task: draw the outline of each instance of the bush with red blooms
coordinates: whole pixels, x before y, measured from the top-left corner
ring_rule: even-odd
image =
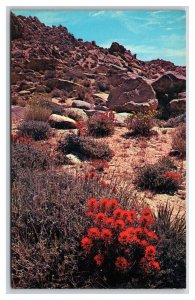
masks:
[[[16,144],[20,143],[25,144],[30,144],[28,145],[32,144],[32,140],[26,137],[23,137],[17,134],[12,134],[11,139],[13,144],[14,143],[18,143]]]
[[[88,132],[87,127],[85,122],[78,122],[76,123],[76,127],[78,130],[78,135],[81,136],[86,136]]]
[[[121,209],[117,200],[104,198],[99,201],[95,198],[90,198],[86,204],[86,213],[92,226],[86,229],[86,233],[81,240],[81,246],[84,252],[86,259],[95,267],[101,267],[102,270],[119,272],[125,273],[137,271],[148,273],[153,273],[160,270],[160,265],[156,259],[156,246],[158,239],[158,237],[153,229],[154,218],[150,209],[146,208],[140,213],[138,213],[134,210],[127,210]]]
[[[147,189],[160,193],[174,194],[178,189],[182,179],[180,173],[177,172],[177,168],[173,165],[172,166],[172,162],[167,159],[163,158],[154,164],[147,164],[137,170],[136,178],[136,182],[139,187],[143,189]]]
[[[89,118],[87,125],[89,134],[96,137],[102,137],[111,135],[114,133],[115,119],[114,113],[112,111],[108,111],[108,112],[94,114],[93,116]]]

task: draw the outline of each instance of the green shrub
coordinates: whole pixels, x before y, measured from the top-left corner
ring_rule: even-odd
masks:
[[[48,124],[48,123],[40,121],[24,121],[19,125],[18,129],[21,130],[22,135],[26,137],[32,137],[35,141],[39,140],[43,140],[48,138],[49,136],[51,127]]]
[[[149,136],[151,132],[152,127],[155,125],[155,121],[154,117],[156,113],[154,111],[150,111],[148,112],[140,112],[136,113],[128,118],[126,124],[129,131],[134,135]]]
[[[114,132],[114,114],[111,112],[107,112],[103,113],[98,113],[89,118],[87,125],[89,134],[96,137],[100,137],[109,136],[113,134]]]
[[[109,161],[113,157],[113,153],[109,146],[103,142],[100,142],[88,137],[82,136],[71,135],[67,135],[64,141],[60,141],[59,144],[59,150],[66,154],[69,153],[77,154],[80,158],[84,160],[99,159],[103,159]]]
[[[172,161],[164,158],[155,163],[156,164],[147,164],[143,167],[139,169],[138,170],[136,177],[136,182],[139,187],[143,189],[147,189],[161,193],[166,193],[171,194],[175,193],[178,189],[181,180],[180,175],[176,170],[176,169]]]
[[[186,155],[186,126],[185,124],[181,124],[176,130],[172,140],[172,146],[173,150],[177,151],[180,157],[185,157]]]

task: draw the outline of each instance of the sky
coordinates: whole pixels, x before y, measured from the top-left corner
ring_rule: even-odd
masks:
[[[183,10],[12,10],[17,15],[30,16],[34,16],[38,17],[40,21],[49,26],[55,25],[57,26],[61,24],[67,28],[69,32],[73,34],[77,38],[81,38],[85,41],[90,41],[95,40],[97,45],[107,48],[115,41],[123,45],[140,59],[146,61],[158,58],[171,61],[178,65],[186,65],[186,12]]]

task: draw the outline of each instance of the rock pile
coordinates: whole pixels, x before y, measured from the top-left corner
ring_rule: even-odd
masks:
[[[30,17],[16,16],[11,13],[11,98],[14,99],[14,105],[20,102],[26,103],[31,97],[41,93],[57,98],[60,104],[62,102],[65,108],[77,108],[87,112],[88,115],[97,110],[103,111],[110,110],[117,112],[146,111],[152,109],[157,109],[158,106],[166,106],[171,112],[178,111],[184,112],[186,98],[184,94],[186,86],[185,73],[185,67],[179,67],[170,62],[158,59],[146,62],[140,60],[132,53],[123,46],[114,41],[108,49],[97,46],[94,41],[90,42],[85,42],[81,39],[76,39],[73,35],[69,33],[66,27],[60,26],[55,26],[49,27],[42,23],[35,17]]]

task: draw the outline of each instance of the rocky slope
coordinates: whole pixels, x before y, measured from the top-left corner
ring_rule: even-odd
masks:
[[[46,93],[64,103],[64,106],[73,106],[70,100],[80,100],[89,103],[88,110],[106,110],[111,109],[119,112],[142,111],[155,109],[159,106],[165,106],[171,111],[183,112],[185,108],[185,67],[179,67],[170,62],[158,59],[147,62],[137,59],[135,54],[115,42],[107,49],[97,46],[95,41],[89,42],[85,42],[81,39],[77,39],[63,26],[46,26],[35,17],[30,17],[16,16],[12,13],[11,18],[11,92],[12,104],[21,104],[25,106],[31,96],[38,93]]]

